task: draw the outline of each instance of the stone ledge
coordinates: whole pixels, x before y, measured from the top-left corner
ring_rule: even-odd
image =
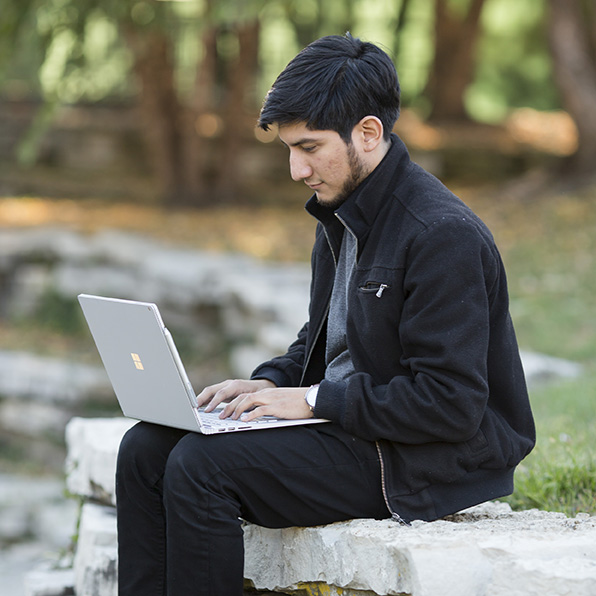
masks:
[[[488,503],[435,522],[414,522],[411,527],[400,526],[390,521],[356,520],[311,528],[292,528],[273,530],[245,524],[246,560],[244,577],[257,589],[294,594],[358,596],[476,596],[545,596],[593,596],[596,592],[596,518],[583,513],[572,519],[562,514],[538,511],[512,512],[507,504]],[[114,464],[120,438],[133,422],[123,419],[72,419],[67,429],[69,490],[84,497],[103,500],[107,505],[85,505],[81,522],[81,537],[75,561],[76,596],[115,596],[116,540],[113,488]]]

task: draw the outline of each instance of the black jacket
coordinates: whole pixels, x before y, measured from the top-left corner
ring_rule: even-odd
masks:
[[[351,434],[377,442],[383,468],[383,487],[389,510],[407,521],[415,519],[432,520],[513,491],[513,469],[531,450],[535,441],[535,431],[515,334],[509,314],[507,284],[503,264],[490,232],[477,216],[434,177],[411,161],[402,141],[394,135],[387,156],[336,212],[319,205],[313,196],[306,207],[319,221],[312,257],[312,277],[309,319],[286,354],[258,367],[252,378],[268,378],[278,386],[305,386],[321,382],[314,415],[334,421]],[[335,268],[345,224],[358,238],[357,263],[349,284],[347,342],[356,373],[343,383],[324,381],[326,324]]]

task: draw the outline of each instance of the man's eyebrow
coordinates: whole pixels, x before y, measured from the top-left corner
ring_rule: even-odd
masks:
[[[284,142],[280,137],[280,140],[285,146],[290,147],[294,147],[302,145],[316,143],[320,142],[320,140],[316,138],[305,137],[291,143],[288,143]]]

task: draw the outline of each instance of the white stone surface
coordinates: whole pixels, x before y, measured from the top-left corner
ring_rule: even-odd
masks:
[[[324,581],[347,590],[372,590],[377,594],[411,594],[415,596],[522,596],[565,596],[593,596],[596,592],[596,517],[569,519],[561,514],[536,511],[512,512],[507,504],[490,503],[469,510],[449,519],[430,523],[416,522],[410,527],[399,526],[390,521],[357,520],[316,528],[294,528],[274,531],[250,525],[246,529],[247,561],[245,575],[253,579],[257,587],[268,589],[285,589],[307,582]]]
[[[64,484],[60,479],[46,478],[36,478],[14,475],[0,474],[0,546],[4,543],[14,543],[26,538],[44,545],[48,548],[65,549],[70,545],[71,539],[76,530],[76,521],[78,505],[74,500],[64,498]]]
[[[249,524],[245,526],[245,576],[259,589],[294,593],[302,589],[313,595],[321,584],[329,586],[324,593],[348,596],[361,594],[429,596],[589,596],[596,594],[596,518],[590,517],[569,519],[561,514],[532,511],[513,513],[506,504],[492,503],[473,508],[449,519],[430,523],[417,522],[408,528],[389,521],[357,520],[313,528],[294,528],[271,530]],[[83,511],[79,549],[75,558],[77,596],[116,596],[117,543],[114,508],[105,506],[86,504]]]
[[[32,584],[28,584],[28,578],[31,573],[36,573],[43,566],[44,571],[56,563],[54,552],[48,549],[47,545],[36,541],[20,543],[0,551],[0,596],[63,596],[63,590],[50,592],[46,591],[39,593],[40,587],[39,574]],[[56,588],[55,577],[42,580],[46,587]],[[71,587],[74,582],[70,581]]]
[[[117,537],[115,508],[89,504],[84,505],[81,517],[78,548],[74,559],[75,591],[76,596],[117,596]]]
[[[113,396],[111,385],[103,367],[87,365],[56,358],[42,356],[20,351],[0,351],[0,395],[11,398],[56,404],[72,404],[83,396],[108,398]]]
[[[67,456],[65,464],[67,477],[66,484],[68,491],[73,494],[107,503],[115,504],[115,472],[116,458],[121,439],[127,430],[136,423],[132,420],[127,418],[112,418],[96,419],[74,418],[67,425],[65,434],[67,450]]]
[[[76,528],[79,505],[74,499],[64,499],[64,483],[61,479],[16,475],[0,474],[0,596],[67,596],[65,590],[54,590],[64,579],[65,573],[55,573],[52,569],[61,564],[58,555],[69,551]],[[34,569],[34,576],[29,584],[29,576]]]
[[[532,386],[562,379],[570,379],[579,377],[582,373],[583,369],[581,365],[577,363],[554,357],[522,350],[520,353],[524,370],[528,384]]]
[[[256,588],[291,593],[303,588],[307,594],[377,595],[449,596],[594,596],[596,592],[596,518],[583,513],[571,519],[562,514],[537,511],[513,512],[507,504],[489,503],[433,523],[415,522],[407,528],[390,521],[356,520],[312,528],[267,529],[249,524],[245,526],[245,577],[253,582]],[[115,456],[120,437],[132,423],[125,420],[93,420],[75,419],[69,425],[69,457],[74,464],[84,458],[85,464],[73,468],[70,474],[81,475],[74,483],[69,477],[69,489],[80,486],[84,496],[88,496],[97,481],[104,497],[110,493],[109,478],[113,482]],[[113,506],[85,505],[80,541],[76,560],[77,574],[84,572],[84,579],[77,579],[77,586],[102,586],[102,596],[112,596],[114,571],[116,567],[116,535]],[[87,452],[100,449],[96,457]]]
[[[66,596],[74,594],[74,570],[72,567],[68,568],[54,568],[51,564],[45,563],[40,566],[26,575],[23,586],[24,596]],[[11,593],[10,596],[16,596],[16,594]]]

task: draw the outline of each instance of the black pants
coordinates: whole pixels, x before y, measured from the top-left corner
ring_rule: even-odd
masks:
[[[349,435],[333,424],[325,424],[233,433],[209,436],[139,422],[125,435],[119,450],[116,487],[117,493],[119,553],[119,595],[124,596],[238,596],[242,594],[244,558],[241,518],[266,527],[312,526],[359,517],[381,519],[389,516],[382,494],[380,465],[375,444]]]

